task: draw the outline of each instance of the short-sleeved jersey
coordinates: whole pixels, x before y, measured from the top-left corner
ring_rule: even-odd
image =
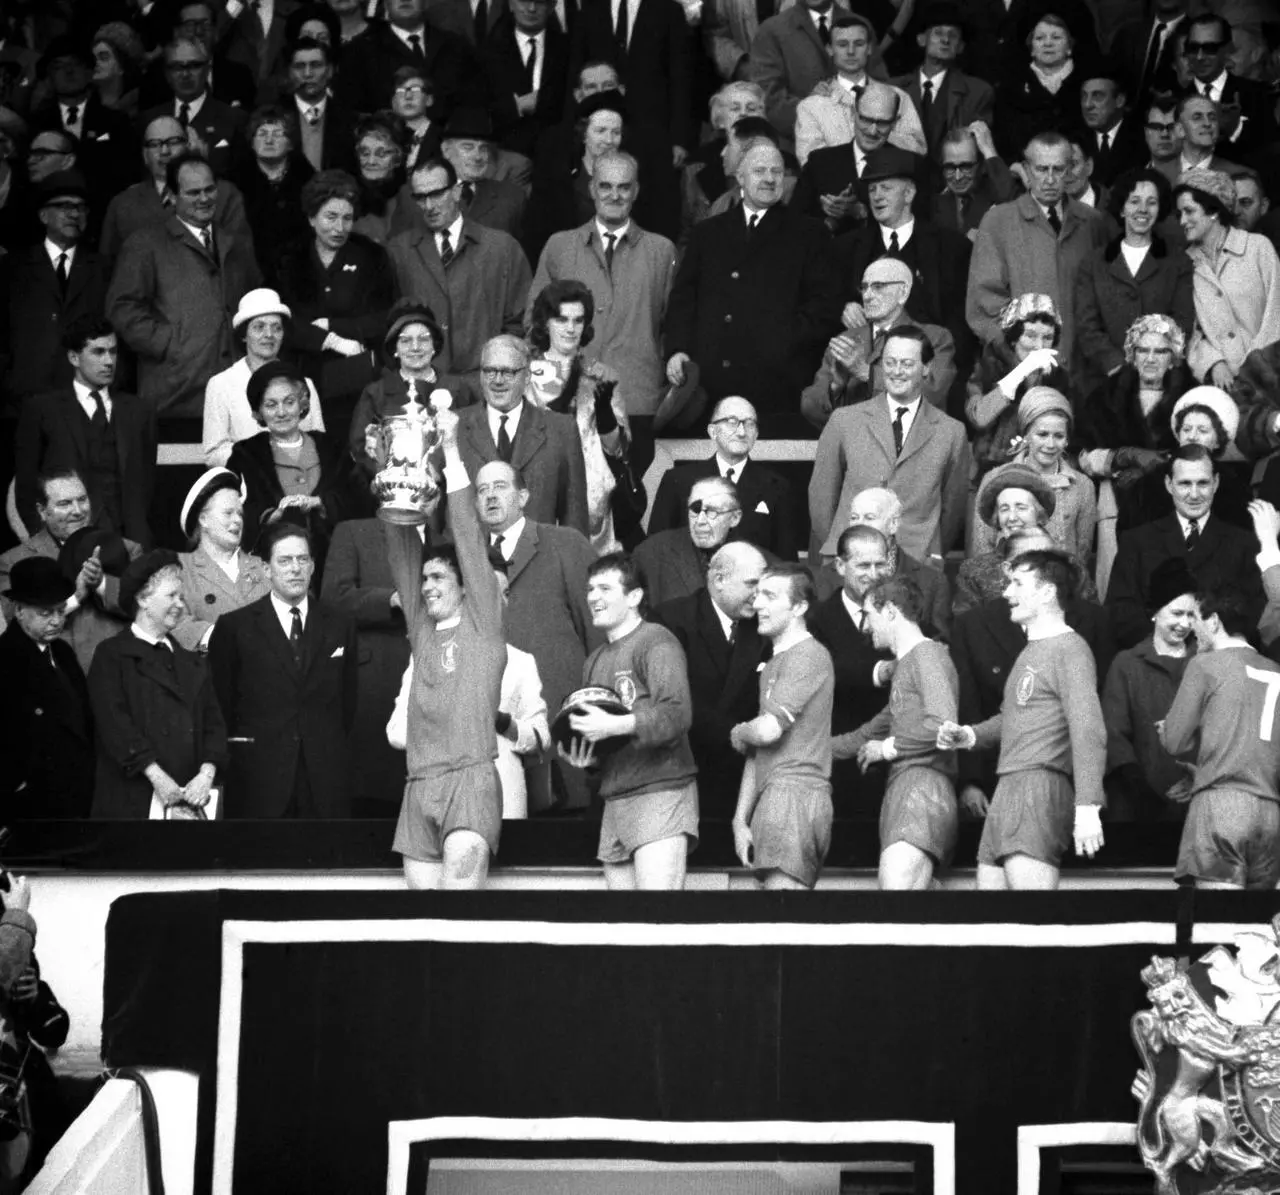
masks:
[[[829,784],[832,764],[831,723],[835,678],[831,655],[816,639],[809,637],[774,655],[766,664],[760,675],[760,711],[775,716],[783,730],[782,738],[770,746],[757,748],[755,757],[757,789],[761,792],[770,781],[793,781]]]
[[[584,662],[584,685],[612,687],[636,719],[636,732],[624,746],[602,759],[600,795],[604,800],[679,787],[697,775],[687,733],[693,719],[685,653],[673,633],[658,624],[644,621],[621,638],[601,645]]]
[[[1216,650],[1190,659],[1164,726],[1162,741],[1173,756],[1195,759],[1196,767],[1192,791],[1229,790],[1248,793],[1266,800],[1280,801],[1276,780],[1280,769],[1280,722],[1277,717],[1280,696],[1280,667],[1251,648],[1244,646]]]

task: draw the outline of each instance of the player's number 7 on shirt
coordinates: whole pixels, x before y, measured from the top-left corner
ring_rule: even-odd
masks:
[[[1262,741],[1272,742],[1275,713],[1277,702],[1280,697],[1280,674],[1264,670],[1246,666],[1246,675],[1251,679],[1261,682],[1267,688],[1259,726],[1259,734]]]

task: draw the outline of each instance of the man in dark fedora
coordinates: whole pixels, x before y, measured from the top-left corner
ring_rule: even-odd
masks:
[[[526,201],[525,189],[511,182],[489,176],[496,150],[493,122],[484,109],[466,108],[455,110],[443,128],[441,145],[444,158],[454,166],[460,185],[460,208],[465,218],[485,227],[504,232],[518,240],[522,239]]]
[[[6,717],[0,720],[0,824],[19,818],[62,818],[87,816],[93,791],[93,724],[84,674],[71,647],[61,637],[66,621],[65,605],[76,589],[52,559],[36,556],[20,560],[12,569],[3,595],[12,610],[12,619],[0,637],[0,671],[9,694]]]

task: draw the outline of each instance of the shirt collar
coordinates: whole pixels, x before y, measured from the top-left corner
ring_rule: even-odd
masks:
[[[419,37],[424,47],[425,47],[427,39],[427,31],[425,23],[414,30],[404,30],[397,26],[393,25],[388,26],[393,34],[406,46],[410,46],[409,37],[414,36]]]
[[[499,422],[504,415],[507,419],[507,434],[514,439],[519,423],[524,403],[522,401],[509,411],[500,411],[493,407],[486,405],[490,430],[496,444],[499,431]]]
[[[460,214],[446,231],[447,231],[452,249],[456,252],[460,244],[462,231],[463,220],[463,216]],[[435,233],[437,248],[440,246],[440,239],[443,233]]]
[[[152,646],[164,646],[172,653],[174,648],[167,636],[159,638],[154,637],[144,631],[134,622],[130,627],[132,634],[141,641]]]
[[[908,242],[913,234],[915,221],[913,217],[902,225],[892,229],[885,226],[878,226],[881,234],[881,238],[886,248],[888,248],[892,235],[896,233],[900,248]]]
[[[842,585],[840,592],[841,598],[845,608],[854,624],[861,629],[863,622],[863,611],[860,605],[856,604],[849,596],[847,591]]]
[[[91,389],[78,379],[73,377],[72,383],[75,394],[80,402],[92,404]],[[106,404],[110,402],[109,388],[102,387],[97,389]]]
[[[273,590],[270,595],[270,600],[279,620],[286,625],[291,621],[291,612],[292,606],[281,599]],[[309,602],[309,597],[305,596],[297,604],[297,608],[300,612],[304,625],[307,618]]]
[[[927,76],[921,68],[919,77],[922,89],[926,81],[932,85],[935,97],[940,90],[945,80],[948,73],[947,68],[932,76]]]
[[[46,237],[44,247],[52,265],[56,268],[59,257],[65,253],[67,257],[67,265],[69,270],[74,260],[76,246],[71,246],[65,249],[58,246]]]
[[[1188,533],[1190,528],[1190,520],[1188,519],[1179,512],[1175,511],[1184,540]],[[1205,530],[1211,511],[1197,520],[1198,531],[1203,534]]]
[[[723,477],[727,470],[731,468],[738,472],[739,477],[742,470],[750,458],[749,457],[741,461],[735,463],[728,460],[717,450],[714,459],[718,472]]]
[[[840,87],[844,89],[848,94],[853,94],[857,88],[866,86],[868,81],[868,77],[865,72],[857,79],[853,80],[848,79],[841,75],[836,75],[836,80]]]
[[[328,93],[317,102],[311,104],[295,94],[294,99],[299,112],[305,118],[306,113],[312,110],[317,110],[323,117],[327,103]]]
[[[186,102],[189,119],[196,116],[202,109],[209,93],[207,89],[197,99]],[[176,117],[182,106],[183,101],[178,100],[175,96],[173,114]]]
[[[200,228],[185,221],[180,218],[174,217],[177,218],[180,224],[190,232],[197,242],[203,243],[203,234],[205,230]],[[210,230],[212,226],[207,226]]]
[[[741,205],[744,221],[748,221],[754,216],[762,217],[771,209],[765,208],[755,208],[744,198]]]
[[[527,519],[523,515],[506,530],[500,533],[491,533],[491,535],[498,535],[501,542],[504,546],[508,546],[508,551],[513,549],[524,529]],[[509,554],[504,551],[504,555]]]
[[[711,599],[711,605],[713,610],[716,615],[726,639],[728,639],[735,625],[735,620],[729,617],[716,603],[714,599]]]
[[[622,227],[615,229],[609,229],[597,220],[596,225],[602,244],[606,235],[612,235],[615,239],[615,248],[627,235],[631,227],[631,223],[629,219]]]
[[[896,417],[897,412],[900,407],[906,407],[908,418],[914,419],[917,413],[923,396],[919,396],[911,402],[903,404],[885,394],[885,400],[889,411],[890,419]]]

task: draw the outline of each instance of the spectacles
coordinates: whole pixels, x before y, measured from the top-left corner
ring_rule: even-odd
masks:
[[[208,66],[208,60],[174,60],[165,64],[167,70],[185,73],[189,73],[201,70]]]
[[[1145,124],[1145,129],[1150,132],[1164,134],[1171,133],[1176,127],[1177,121],[1162,122],[1156,121],[1147,121]]]
[[[944,163],[942,167],[943,175],[971,173],[975,172],[978,166],[977,162],[962,162],[960,163]]]
[[[165,139],[148,139],[143,142],[144,148],[151,151],[166,149],[177,151],[188,143],[184,137],[174,137]]]
[[[524,367],[486,367],[482,366],[480,370],[482,376],[490,380],[512,380],[524,372]]]
[[[876,118],[865,116],[862,112],[855,109],[855,113],[859,124],[872,127],[883,130],[890,130],[895,124],[898,117],[880,118]]]
[[[419,203],[423,203],[441,198],[448,194],[452,190],[452,186],[448,186],[424,192],[415,191],[411,192],[413,199]]]
[[[689,516],[694,519],[704,516],[710,519],[714,519],[727,516],[737,512],[740,508],[736,506],[730,507],[715,507],[701,500],[693,500],[686,505]]]
[[[758,427],[758,420],[752,417],[746,418],[725,416],[711,421],[710,426],[725,426],[730,430],[756,431]]]
[[[390,160],[398,156],[399,151],[393,148],[383,147],[375,147],[371,148],[361,147],[357,149],[356,157],[363,162],[367,160],[382,161]]]
[[[1193,43],[1188,41],[1185,45],[1185,51],[1188,56],[1192,56],[1201,54],[1210,55],[1215,54],[1224,48],[1226,44],[1224,41],[1200,42]]]
[[[59,148],[35,147],[34,146],[29,149],[27,156],[32,159],[41,160],[50,157],[68,154],[71,150]]]
[[[425,85],[419,84],[400,85],[394,89],[394,95],[406,98],[412,98],[426,93]]]
[[[43,205],[44,207],[70,214],[85,214],[88,210],[88,206],[86,202],[73,200],[65,201],[60,201],[54,200]]]

